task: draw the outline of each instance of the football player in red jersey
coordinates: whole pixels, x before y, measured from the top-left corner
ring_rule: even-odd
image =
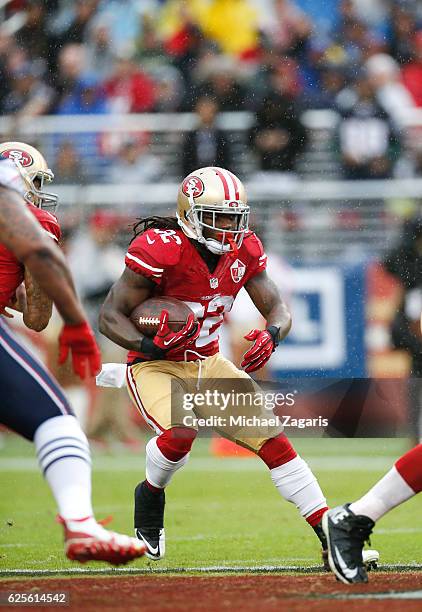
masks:
[[[249,208],[243,183],[229,171],[218,167],[209,167],[196,170],[186,177],[179,188],[176,218],[153,217],[139,222],[126,256],[126,269],[112,288],[100,313],[100,331],[128,351],[127,385],[132,399],[146,421],[158,434],[146,445],[146,479],[135,488],[135,528],[137,536],[146,543],[148,557],[159,560],[164,554],[164,490],[174,473],[185,464],[198,428],[185,426],[187,411],[174,401],[176,386],[183,393],[185,381],[236,379],[258,390],[249,374],[265,364],[279,343],[288,334],[291,324],[290,314],[275,285],[266,274],[266,256],[259,238],[248,228]],[[321,517],[327,509],[326,500],[314,475],[278,426],[257,432],[247,428],[236,431],[227,426],[218,428],[218,432],[256,453],[268,465],[273,483],[285,499],[295,504],[301,514],[317,533],[326,553],[326,543],[321,526]],[[266,330],[253,329],[246,337],[253,344],[245,355],[240,370],[219,353],[218,336],[224,313],[229,310],[238,292],[244,286],[267,323]],[[194,312],[198,323],[188,320],[184,329],[174,334],[168,329],[166,312],[162,312],[159,330],[153,338],[143,337],[129,319],[131,311],[149,297],[161,295],[184,300]],[[248,416],[263,416],[254,406],[248,408]],[[228,405],[225,415],[240,413],[237,407]]]
[[[82,561],[101,560],[116,564],[125,563],[144,554],[146,548],[136,539],[107,531],[94,519],[91,501],[91,462],[88,442],[61,389],[41,363],[21,346],[0,315],[0,422],[34,443],[40,466],[57,502],[65,534],[65,552],[69,559]],[[76,294],[68,267],[60,250],[37,222],[38,217],[25,202],[22,196],[27,197],[27,185],[19,162],[2,158],[0,162],[0,247],[2,255],[10,268],[10,279],[7,275],[8,267],[2,269],[0,288],[4,307],[23,276],[20,266],[25,266],[36,284],[55,304],[65,323],[59,338],[59,360],[64,363],[70,351],[74,372],[84,378],[87,369],[94,376],[100,368],[100,355],[95,339]]]
[[[0,144],[0,158],[7,158],[12,160],[18,169],[24,184],[24,190],[23,194],[29,210],[44,230],[55,242],[59,242],[61,233],[58,221],[54,214],[58,199],[55,194],[44,191],[44,185],[51,182],[55,177],[48,167],[46,160],[38,150],[28,144],[20,142],[5,142]],[[0,311],[7,316],[11,316],[4,310],[7,305],[22,312],[25,325],[36,331],[41,331],[48,325],[52,312],[52,301],[34,280],[32,276],[15,255],[6,249],[4,245],[0,245]],[[25,285],[20,286],[23,280]]]

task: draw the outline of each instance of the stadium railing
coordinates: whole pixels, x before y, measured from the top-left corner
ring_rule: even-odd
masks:
[[[309,160],[306,174],[267,180],[253,180],[254,160],[246,141],[247,132],[253,123],[253,114],[245,112],[222,113],[219,118],[221,128],[229,132],[239,174],[246,179],[252,211],[252,222],[256,224],[271,250],[301,262],[332,261],[347,262],[365,260],[382,255],[391,245],[399,232],[403,219],[412,214],[422,213],[422,178],[375,181],[344,181],[335,179],[339,175],[333,170],[334,156],[330,142],[339,117],[331,111],[306,111],[302,119],[312,137],[307,154],[313,156],[314,168]],[[195,126],[195,117],[191,114],[142,114],[144,115],[49,116],[39,117],[17,124],[13,117],[0,117],[0,133],[3,139],[25,140],[39,146],[53,167],[60,146],[65,142],[73,142],[87,173],[87,184],[55,185],[61,201],[61,214],[65,216],[71,207],[86,217],[93,208],[104,207],[116,209],[126,216],[137,216],[151,214],[173,214],[180,173],[180,147],[184,133]],[[149,133],[151,152],[165,160],[165,175],[158,183],[139,185],[107,185],[107,171],[119,146],[127,137]],[[406,114],[403,127],[410,149],[421,145],[422,109]]]
[[[335,261],[339,263],[355,263],[382,256],[397,238],[405,218],[415,214],[422,214],[422,179],[372,181],[312,181],[288,180],[279,182],[246,182],[251,208],[251,221],[263,237],[269,249],[299,263],[315,263],[323,261]],[[58,186],[62,215],[79,213],[78,216],[84,218],[97,208],[108,208],[120,214],[125,219],[153,214],[174,215],[178,184],[174,182],[165,182],[160,184],[134,185],[118,185]]]

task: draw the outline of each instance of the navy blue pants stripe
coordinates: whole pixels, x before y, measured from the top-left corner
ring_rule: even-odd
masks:
[[[42,423],[51,418],[66,414],[74,414],[70,406],[58,384],[42,365],[28,353],[12,334],[4,322],[0,320],[0,422],[24,437],[32,441],[36,430]]]

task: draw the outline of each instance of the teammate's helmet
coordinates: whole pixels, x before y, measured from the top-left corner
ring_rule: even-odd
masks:
[[[30,203],[40,208],[50,208],[55,209],[58,199],[58,195],[43,191],[44,183],[50,183],[54,178],[53,172],[49,169],[46,161],[42,154],[35,148],[25,143],[19,142],[4,142],[0,144],[0,157],[11,159],[17,166],[24,181],[27,190],[24,195],[25,199]]]
[[[244,233],[248,230],[249,210],[245,189],[241,181],[229,171],[218,167],[206,167],[194,171],[185,178],[179,188],[177,206],[177,217],[179,225],[187,236],[203,243],[212,253],[221,254],[233,250],[233,242],[238,248],[242,244]],[[216,214],[226,214],[237,217],[236,230],[222,230],[216,226]],[[203,237],[203,228],[208,228],[219,231],[222,241]],[[212,224],[205,223],[203,219],[204,213],[212,213]]]

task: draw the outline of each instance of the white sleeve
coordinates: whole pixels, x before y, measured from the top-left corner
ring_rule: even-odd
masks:
[[[0,159],[0,186],[2,186],[17,191],[20,195],[24,196],[27,189],[18,168],[11,160],[7,159]]]

